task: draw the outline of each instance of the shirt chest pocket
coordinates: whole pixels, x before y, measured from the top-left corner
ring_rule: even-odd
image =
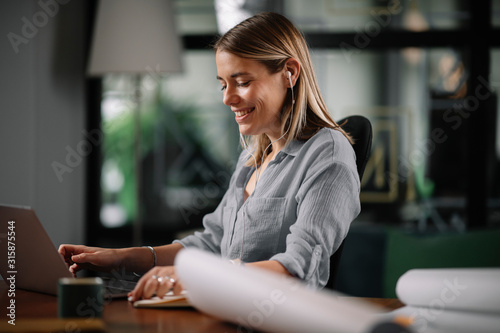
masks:
[[[238,220],[233,233],[233,240],[231,247],[235,250],[242,251],[244,260],[251,261],[267,260],[283,247],[284,251],[284,237],[282,237],[282,228],[285,215],[286,198],[249,198],[247,203],[243,207],[238,215]]]

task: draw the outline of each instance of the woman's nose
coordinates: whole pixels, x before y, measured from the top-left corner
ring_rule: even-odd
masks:
[[[235,105],[239,103],[240,98],[235,89],[231,87],[227,86],[225,90],[224,91],[223,99],[223,103],[228,106]]]

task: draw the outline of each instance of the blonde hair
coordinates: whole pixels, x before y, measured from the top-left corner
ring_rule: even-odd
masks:
[[[277,73],[283,69],[287,60],[293,58],[299,62],[301,70],[294,87],[295,105],[291,102],[291,94],[289,90],[281,115],[281,134],[285,133],[285,147],[293,140],[307,140],[324,127],[332,128],[340,131],[353,143],[351,137],[333,120],[328,111],[319,89],[306,42],[299,30],[285,17],[277,13],[265,12],[251,17],[240,23],[227,32],[216,41],[213,47],[215,51],[226,51],[239,57],[257,61],[265,65],[271,74]],[[270,152],[267,148],[271,142],[265,133],[253,137],[252,143],[255,149],[254,155],[257,161],[263,160]],[[254,160],[248,160],[248,166]]]

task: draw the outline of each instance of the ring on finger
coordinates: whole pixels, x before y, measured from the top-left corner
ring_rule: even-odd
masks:
[[[165,280],[171,283],[171,285],[168,291],[166,292],[168,293],[173,291],[176,281],[175,279],[170,276],[169,277],[168,275],[163,277],[163,280]]]
[[[161,277],[157,277],[157,279],[158,283],[162,283],[163,281],[167,281],[171,283],[173,285],[175,284],[176,280],[173,278],[167,275],[168,276]]]
[[[170,276],[166,275],[168,276],[164,276],[163,279],[169,281],[173,286],[176,282],[176,280]]]

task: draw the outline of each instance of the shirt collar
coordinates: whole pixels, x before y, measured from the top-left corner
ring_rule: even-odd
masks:
[[[294,156],[295,157],[302,147],[304,145],[305,141],[293,140],[285,147],[280,151],[288,155]]]

